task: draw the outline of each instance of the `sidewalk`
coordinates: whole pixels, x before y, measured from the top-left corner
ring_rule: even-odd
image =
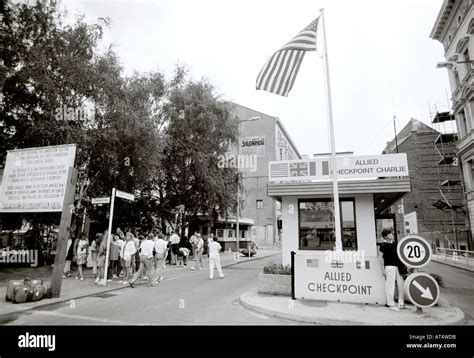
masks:
[[[407,304],[407,308],[397,312],[391,310],[387,307],[383,306],[320,301],[293,300],[287,296],[278,296],[259,294],[255,289],[242,294],[239,300],[243,306],[254,311],[268,315],[295,321],[325,325],[463,325],[465,321],[464,314],[460,309],[449,305],[446,301],[440,300],[436,306],[424,309],[422,314],[415,313],[417,307]]]
[[[52,270],[52,266],[47,266],[36,268],[17,268],[19,269],[8,268],[0,270],[0,325],[3,321],[8,320],[8,316],[40,307],[59,304],[69,305],[74,304],[73,300],[79,299],[84,297],[98,295],[108,292],[131,287],[128,285],[118,284],[119,279],[114,279],[105,286],[101,286],[94,284],[95,279],[90,277],[93,275],[91,269],[84,270],[84,281],[74,279],[75,271],[71,278],[67,278],[62,280],[61,295],[57,298],[45,299],[35,302],[28,302],[20,304],[16,304],[6,301],[5,297],[8,280],[15,279],[22,279],[27,276],[31,278],[43,280],[45,287],[49,287]],[[234,257],[227,252],[221,253],[221,264],[223,268],[238,264],[243,262],[257,260],[277,255],[282,253],[278,250],[259,250],[258,253],[250,258],[241,256],[239,257],[239,261],[234,261]],[[195,273],[200,271],[192,271],[190,268],[194,266],[195,261],[188,259],[187,266],[179,265],[180,258],[177,265],[167,265],[162,274],[165,280],[171,278]],[[203,255],[204,270],[208,270],[208,259],[207,255]],[[148,282],[139,280],[136,284],[145,284]]]
[[[466,271],[474,272],[474,259],[470,258],[461,257],[457,257],[455,260],[452,255],[434,254],[432,256],[432,261],[461,269],[468,270]]]

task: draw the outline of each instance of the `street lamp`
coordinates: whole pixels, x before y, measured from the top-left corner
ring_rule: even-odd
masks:
[[[240,199],[239,178],[239,174],[238,172],[237,179],[237,193],[236,216],[236,248],[237,258],[239,253],[240,230],[239,226],[240,208],[240,202],[239,204]],[[238,132],[237,155],[237,167],[239,170],[239,163],[240,141],[240,123],[243,122],[247,122],[256,121],[260,119],[260,117],[256,116],[258,117],[253,117],[246,119],[238,120]]]
[[[436,68],[446,68],[451,69],[456,68],[458,64],[463,64],[465,63],[474,64],[474,61],[443,61],[438,63],[437,62]]]

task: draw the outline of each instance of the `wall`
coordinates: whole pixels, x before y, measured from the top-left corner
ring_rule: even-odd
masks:
[[[373,256],[377,256],[374,209],[373,198],[373,194],[358,195],[348,196],[355,197],[358,250],[364,250],[365,257]],[[282,219],[283,223],[282,240],[282,265],[291,265],[291,251],[298,252],[299,240],[298,215],[298,199],[303,197],[289,196],[282,197]],[[324,251],[311,251],[316,255],[324,255]],[[309,252],[307,249],[303,252]]]
[[[260,117],[256,121],[240,122],[240,138],[244,138],[256,136],[265,136],[264,155],[257,155],[256,168],[248,167],[241,168],[242,175],[243,189],[241,193],[241,198],[243,201],[241,209],[241,217],[253,219],[255,224],[255,231],[257,235],[254,239],[258,245],[272,245],[277,240],[276,229],[276,219],[275,204],[273,200],[267,196],[268,172],[268,166],[270,161],[280,160],[279,156],[276,152],[284,143],[288,148],[288,152],[290,156],[295,156],[297,150],[291,146],[290,141],[285,135],[279,124],[277,126],[277,118],[251,109],[234,103],[234,110],[238,120],[244,120],[255,117]],[[263,207],[260,209],[257,208],[257,200],[263,200]],[[277,132],[281,132],[280,140],[278,140]],[[243,151],[241,146],[240,155],[242,156]]]

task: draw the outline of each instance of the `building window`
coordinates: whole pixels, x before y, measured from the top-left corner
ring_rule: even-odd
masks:
[[[280,160],[283,160],[283,151],[281,147],[279,150],[280,156]]]
[[[263,209],[263,200],[256,200],[257,209]]]
[[[471,62],[470,64],[470,58],[468,49],[467,48],[463,54],[464,58],[464,61],[466,61],[466,69],[468,73],[473,67]]]
[[[470,179],[469,184],[470,185],[468,189],[468,190],[472,190],[474,187],[474,160],[473,162],[472,160],[468,162],[470,167],[470,174],[472,176],[468,179]]]
[[[459,74],[457,70],[458,69],[453,69],[453,71],[456,83],[456,86],[459,86],[460,85],[460,81]]]
[[[316,199],[312,200],[299,200],[299,250],[333,250],[335,246],[333,207],[333,202],[329,199]],[[357,244],[355,214],[355,199],[340,199],[340,208],[342,227],[342,241],[343,249],[350,250],[357,250]]]
[[[459,134],[461,138],[464,138],[468,133],[468,129],[466,117],[464,109],[458,114],[459,120]]]

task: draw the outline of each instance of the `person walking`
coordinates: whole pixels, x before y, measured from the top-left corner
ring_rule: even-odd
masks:
[[[69,237],[67,243],[65,264],[63,272],[63,278],[70,277],[71,277],[71,263],[74,257],[74,235],[70,230],[69,232]]]
[[[163,281],[163,277],[160,275],[161,271],[165,266],[168,250],[168,241],[165,240],[165,235],[159,233],[157,239],[154,244],[155,256],[155,274],[151,284],[154,284]]]
[[[104,235],[102,234],[97,234],[98,236],[99,245],[97,262],[99,271],[98,275],[95,282],[97,284],[104,285],[106,284],[105,275],[105,262],[106,258],[107,242],[107,230]]]
[[[121,251],[121,255],[123,259],[123,281],[119,281],[119,283],[127,284],[131,274],[131,268],[134,261],[134,257],[137,251],[135,245],[133,241],[133,236],[131,232],[127,232],[126,237],[125,235],[126,240],[123,246]]]
[[[196,270],[199,265],[199,270],[203,270],[203,265],[202,258],[204,246],[204,241],[201,236],[200,234],[197,234],[196,248],[195,253],[195,262],[196,260],[194,267],[191,267],[191,270]]]
[[[93,275],[91,277],[96,278],[98,273],[97,268],[98,251],[100,243],[97,236],[101,234],[97,234],[95,239],[92,241],[90,246],[89,247],[89,251],[91,256]]]
[[[108,281],[114,278],[118,278],[116,272],[118,268],[118,264],[120,248],[118,241],[120,236],[116,235],[112,235],[112,240],[110,246],[108,273]]]
[[[149,282],[149,286],[153,285],[152,281],[153,275],[152,273],[153,269],[152,261],[153,257],[153,251],[154,247],[153,234],[149,234],[146,239],[141,242],[140,247],[140,266],[138,271],[137,271],[129,282],[129,285],[133,288],[135,287],[135,283],[143,271],[146,270],[146,274]]]
[[[193,261],[196,261],[196,251],[197,247],[198,235],[199,235],[197,231],[196,230],[189,240],[190,245],[191,243],[191,248],[193,259]]]
[[[176,231],[171,231],[170,241],[171,243],[171,258],[170,265],[176,265],[177,263],[177,259],[179,252],[179,246],[180,240],[179,236],[174,232]]]
[[[387,306],[394,311],[400,311],[400,308],[405,308],[404,301],[404,280],[399,271],[399,268],[402,263],[398,257],[397,250],[397,245],[394,240],[393,230],[389,229],[382,229],[382,235],[383,241],[380,245],[379,250],[383,255],[382,257],[385,270],[386,287],[386,294]],[[397,283],[398,289],[398,307],[396,306],[394,298],[395,290],[395,283]]]
[[[88,244],[87,235],[81,232],[78,242],[76,254],[77,259],[78,273],[76,277],[76,279],[84,280],[83,279],[83,265],[87,263],[88,249],[89,245]]]
[[[214,268],[217,268],[220,278],[222,278],[226,275],[222,272],[222,270],[220,262],[220,254],[219,254],[222,249],[221,245],[217,242],[217,237],[213,237],[213,241],[209,243],[208,252],[209,250],[209,259],[210,279],[213,279],[214,275]]]

